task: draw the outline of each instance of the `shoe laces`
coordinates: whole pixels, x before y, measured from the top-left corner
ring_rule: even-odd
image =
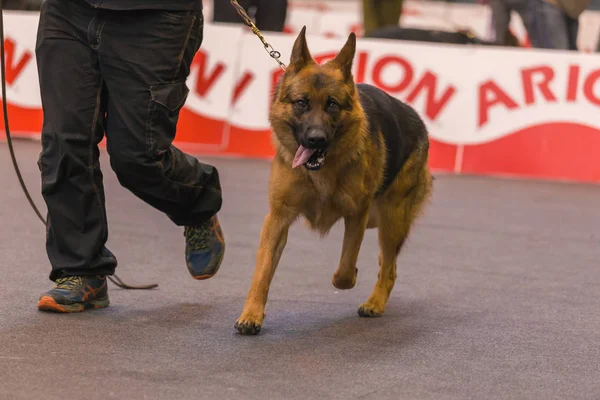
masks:
[[[212,235],[212,231],[211,227],[212,219],[201,225],[195,226],[190,226],[185,228],[184,233],[188,243],[193,250],[202,250],[208,248],[208,238]]]
[[[56,288],[59,289],[63,289],[70,290],[75,288],[81,285],[83,281],[84,280],[80,277],[74,276],[69,276],[71,277],[60,278],[56,280],[56,284],[57,284]]]

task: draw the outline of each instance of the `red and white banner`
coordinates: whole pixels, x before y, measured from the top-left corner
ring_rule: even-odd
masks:
[[[434,170],[462,173],[509,175],[600,183],[600,55],[570,52],[473,47],[359,39],[354,67],[356,81],[371,83],[414,106],[429,127],[431,141],[431,166]],[[203,154],[269,158],[273,155],[268,119],[269,104],[274,85],[281,71],[252,33],[239,26],[218,26],[207,24],[202,48],[194,61],[188,83],[190,92],[179,122],[176,144],[188,151]],[[5,16],[8,102],[12,133],[39,137],[42,115],[34,53],[37,15],[9,13]],[[346,38],[328,38],[312,34],[307,38],[313,56],[321,63],[333,57],[342,46]],[[268,41],[281,52],[283,61],[287,63],[295,35],[268,33]]]

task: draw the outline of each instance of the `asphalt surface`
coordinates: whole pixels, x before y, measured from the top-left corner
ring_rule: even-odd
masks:
[[[272,399],[600,399],[600,186],[448,176],[437,176],[433,201],[417,224],[399,259],[397,283],[383,318],[359,319],[356,308],[368,297],[377,278],[377,232],[369,230],[360,253],[358,283],[352,291],[337,291],[330,283],[340,255],[343,226],[339,223],[325,240],[314,236],[301,223],[293,227],[271,289],[265,323],[259,337],[239,336],[232,326],[242,309],[252,275],[259,234],[267,206],[268,162],[226,159],[202,159],[220,168],[225,197],[221,218],[228,247],[222,268],[216,277],[201,283],[190,278],[184,264],[182,230],[119,186],[103,154],[110,231],[109,248],[120,258],[119,277],[133,283],[159,283],[159,288],[148,291],[125,291],[110,284],[111,308],[70,315],[49,314],[36,311],[37,296],[52,286],[44,246],[44,229],[27,202],[12,171],[7,145],[0,143],[0,255],[0,399]],[[20,163],[35,201],[45,210],[39,194],[39,176],[36,164],[39,142],[15,142]]]

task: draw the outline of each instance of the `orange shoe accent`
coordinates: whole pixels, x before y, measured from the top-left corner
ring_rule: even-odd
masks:
[[[193,277],[194,279],[199,280],[205,280],[211,278],[216,275],[216,272],[210,275],[205,275]]]
[[[83,306],[80,310],[78,309],[67,309],[57,303],[52,297],[48,296],[44,296],[39,300],[38,305],[38,309],[44,311],[50,311],[64,313],[69,313],[83,311]]]

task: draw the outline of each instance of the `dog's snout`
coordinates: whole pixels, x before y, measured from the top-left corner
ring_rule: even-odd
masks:
[[[307,139],[307,143],[309,148],[314,148],[321,149],[326,147],[328,143],[327,137],[325,133],[321,130],[314,129],[308,132]]]

